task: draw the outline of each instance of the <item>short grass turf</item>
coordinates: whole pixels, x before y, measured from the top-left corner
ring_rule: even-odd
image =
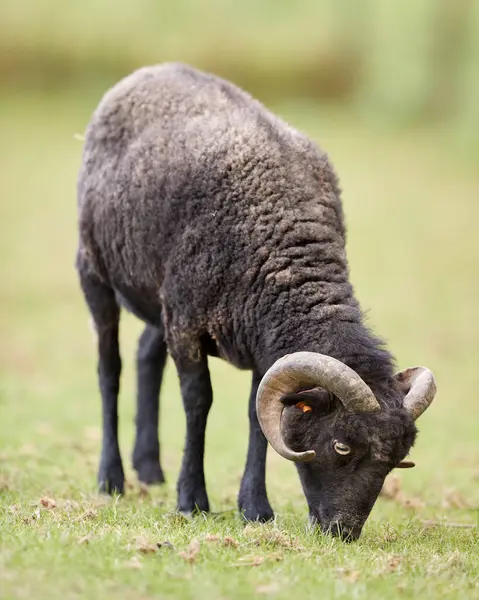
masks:
[[[184,431],[184,418],[175,371],[169,364],[162,396],[161,417],[162,458],[168,481],[164,487],[145,490],[137,484],[130,466],[134,412],[134,349],[141,326],[131,315],[123,317],[122,340],[121,445],[129,483],[126,498],[105,499],[96,494],[95,481],[100,442],[100,405],[95,372],[95,346],[73,268],[76,239],[75,179],[82,145],[73,135],[82,131],[99,95],[64,94],[60,96],[12,95],[0,98],[0,584],[1,599],[26,598],[48,599],[249,598],[479,598],[479,411],[477,398],[479,331],[477,323],[479,255],[479,178],[472,164],[460,164],[442,138],[419,132],[392,137],[365,128],[347,116],[297,104],[279,106],[282,113],[327,148],[342,179],[352,279],[371,326],[386,338],[401,367],[424,363],[436,372],[439,390],[435,402],[420,420],[420,436],[411,456],[418,466],[389,478],[386,495],[378,500],[359,542],[347,545],[307,530],[307,509],[293,465],[268,452],[268,490],[278,518],[269,525],[246,525],[235,512],[236,497],[246,453],[249,375],[212,360],[215,400],[207,430],[206,475],[213,515],[187,520],[175,514],[175,482],[179,468]]]

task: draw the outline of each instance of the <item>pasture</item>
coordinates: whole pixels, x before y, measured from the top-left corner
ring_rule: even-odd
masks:
[[[307,509],[294,466],[268,451],[268,491],[278,519],[270,525],[245,525],[236,512],[236,496],[246,455],[249,376],[213,359],[214,403],[207,428],[206,477],[213,515],[187,520],[175,513],[175,488],[183,444],[184,417],[174,368],[169,364],[161,402],[162,461],[168,481],[164,487],[147,490],[137,485],[130,464],[135,403],[134,352],[141,324],[128,314],[122,317],[123,376],[120,403],[121,446],[129,484],[125,498],[104,499],[94,492],[100,441],[100,402],[96,379],[96,350],[73,266],[76,242],[75,184],[82,143],[73,136],[82,132],[101,91],[64,90],[61,94],[6,94],[0,102],[0,597],[5,598],[133,600],[272,597],[277,598],[479,598],[479,404],[477,400],[479,344],[477,309],[479,302],[479,176],[473,164],[454,156],[441,136],[424,131],[387,136],[346,115],[308,104],[285,104],[272,107],[328,150],[342,182],[352,280],[372,327],[388,341],[400,367],[423,363],[436,373],[439,394],[419,422],[420,435],[411,455],[417,468],[395,473],[373,510],[359,542],[348,545],[307,530]]]

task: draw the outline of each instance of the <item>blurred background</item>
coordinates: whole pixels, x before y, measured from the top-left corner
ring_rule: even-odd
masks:
[[[268,107],[311,136],[329,153],[342,181],[352,279],[371,326],[387,340],[401,367],[424,363],[437,373],[439,391],[436,402],[421,420],[421,435],[413,455],[423,466],[407,475],[407,482],[435,502],[442,489],[458,485],[465,494],[477,494],[479,471],[478,436],[479,332],[477,316],[479,296],[479,2],[472,0],[295,0],[84,0],[78,3],[49,0],[1,0],[0,11],[0,438],[6,449],[25,449],[23,466],[37,453],[51,457],[70,483],[93,489],[99,441],[100,408],[95,375],[96,355],[73,265],[76,245],[76,179],[85,127],[103,92],[138,66],[166,61],[184,61],[232,80],[266,103]],[[207,469],[235,489],[244,458],[249,377],[213,360],[216,395],[239,399],[214,406],[208,445]],[[131,446],[134,403],[133,355],[140,324],[126,315],[121,341],[125,366],[121,406],[124,455]],[[162,424],[166,467],[178,469],[184,424],[174,370],[169,369],[164,411],[170,408],[168,425]],[[20,469],[14,476],[20,490],[42,477],[57,478],[48,470]],[[290,466],[274,462],[288,476],[300,502],[301,494]],[[285,480],[276,476],[271,484],[281,497]],[[77,453],[70,442],[80,437],[86,448]]]
[[[479,4],[473,0],[409,0],[399,3],[386,3],[379,0],[271,0],[234,2],[230,0],[184,0],[180,2],[145,0],[86,0],[81,3],[60,3],[53,0],[3,0],[0,10],[0,75],[4,85],[50,90],[78,86],[86,92],[93,86],[104,87],[141,65],[168,60],[181,60],[232,79],[269,102],[292,97],[352,106],[376,120],[404,125],[433,124],[455,130],[474,146],[479,122]]]

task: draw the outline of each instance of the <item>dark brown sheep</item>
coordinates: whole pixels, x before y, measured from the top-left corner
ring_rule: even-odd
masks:
[[[158,399],[167,352],[172,356],[177,369],[187,421],[186,443],[178,486],[178,507],[180,511],[209,510],[203,467],[205,429],[212,398],[207,356],[218,356],[241,369],[253,371],[249,407],[250,429],[246,464],[238,499],[240,511],[250,520],[267,520],[274,516],[264,487],[267,440],[285,458],[295,461],[313,521],[324,530],[351,540],[358,537],[389,471],[402,463],[416,437],[415,419],[427,408],[435,394],[434,378],[428,369],[416,368],[394,375],[392,357],[378,338],[366,328],[349,279],[341,201],[337,178],[326,155],[309,139],[266,110],[258,101],[228,82],[178,63],[142,68],[113,87],[101,101],[88,127],[78,185],[80,239],[76,261],[81,285],[98,333],[99,379],[103,405],[103,445],[99,473],[101,490],[123,492],[124,478],[117,433],[117,403],[121,366],[118,338],[120,307],[124,306],[147,324],[139,344],[137,433],[133,461],[142,482],[163,482],[158,439]]]

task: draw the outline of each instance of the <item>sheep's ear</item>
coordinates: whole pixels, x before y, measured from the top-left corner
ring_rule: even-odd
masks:
[[[333,395],[323,388],[314,388],[314,389],[302,391],[300,392],[287,394],[280,399],[284,406],[288,407],[293,405],[304,412],[314,412],[320,414],[326,414],[331,412],[337,408],[337,401]]]
[[[395,468],[411,468],[415,467],[415,463],[412,461],[401,461],[401,462],[397,464]]]

